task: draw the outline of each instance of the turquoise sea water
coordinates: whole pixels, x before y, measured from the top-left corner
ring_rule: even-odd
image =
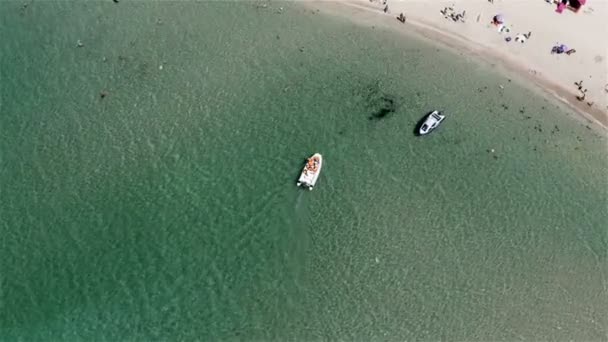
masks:
[[[361,26],[287,3],[228,2],[30,2],[27,8],[17,1],[0,3],[0,340],[103,340],[306,341],[329,340],[368,341],[425,340],[605,340],[607,336],[607,239],[606,139],[561,109],[491,70],[443,50],[387,30]],[[294,185],[305,158],[316,151],[324,154],[324,169],[314,192],[299,191]],[[436,133],[423,138],[412,135],[418,119],[434,108],[444,109],[449,116]]]

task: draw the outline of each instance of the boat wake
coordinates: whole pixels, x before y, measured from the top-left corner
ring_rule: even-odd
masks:
[[[289,246],[286,254],[291,266],[292,279],[296,287],[305,286],[306,282],[306,274],[307,252],[310,248],[309,221],[310,220],[309,213],[305,198],[308,193],[303,191],[298,191],[298,195],[295,199],[294,214],[290,220],[292,223],[289,229]]]
[[[295,201],[295,210],[297,215],[298,213],[302,207],[303,200],[305,193],[306,192],[298,191],[298,194]]]
[[[307,192],[299,191],[298,190],[298,194],[295,200],[294,210],[292,218],[293,220],[293,226],[296,231],[305,231],[309,221],[310,213],[306,202]]]

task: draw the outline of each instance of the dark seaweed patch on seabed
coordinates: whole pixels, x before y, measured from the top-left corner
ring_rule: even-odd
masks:
[[[383,119],[395,112],[397,107],[396,102],[392,95],[384,94],[378,99],[377,103],[373,103],[372,108],[375,108],[369,117],[369,120],[378,120]]]
[[[393,95],[383,92],[379,81],[374,82],[376,83],[364,87],[362,93],[365,104],[369,111],[369,120],[378,120],[385,119],[395,112],[398,108],[397,99]]]

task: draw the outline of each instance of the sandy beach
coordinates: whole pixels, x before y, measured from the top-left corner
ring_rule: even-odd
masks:
[[[416,0],[388,0],[385,6],[382,0],[354,0],[341,2],[309,2],[308,5],[339,15],[344,15],[366,24],[372,25],[384,24],[403,32],[415,32],[429,39],[487,61],[497,67],[521,76],[525,82],[534,84],[536,88],[554,96],[587,119],[596,122],[606,130],[608,126],[608,25],[605,18],[608,18],[608,2],[591,0],[577,12],[565,8],[562,14],[554,12],[557,6],[541,0],[531,1],[510,1],[496,0],[492,2],[481,0],[441,1],[431,2]],[[562,44],[577,51],[571,54],[551,54],[553,46]],[[499,32],[500,27],[491,23],[496,14],[502,15],[505,27],[510,30]],[[464,20],[456,21],[441,12],[448,7],[448,13],[461,14],[465,11]],[[523,43],[514,39],[530,32],[532,36]],[[406,16],[406,23],[399,22],[396,18],[401,12]]]

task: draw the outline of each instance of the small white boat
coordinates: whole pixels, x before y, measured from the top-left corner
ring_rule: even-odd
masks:
[[[308,158],[306,163],[300,176],[297,182],[297,186],[301,186],[312,190],[319,176],[321,170],[322,164],[322,155],[316,152],[312,157]]]
[[[445,119],[445,115],[441,114],[442,113],[436,110],[432,112],[431,112],[427,117],[420,127],[419,132],[420,135],[424,135],[429,133],[437,127],[438,127],[441,122]]]

